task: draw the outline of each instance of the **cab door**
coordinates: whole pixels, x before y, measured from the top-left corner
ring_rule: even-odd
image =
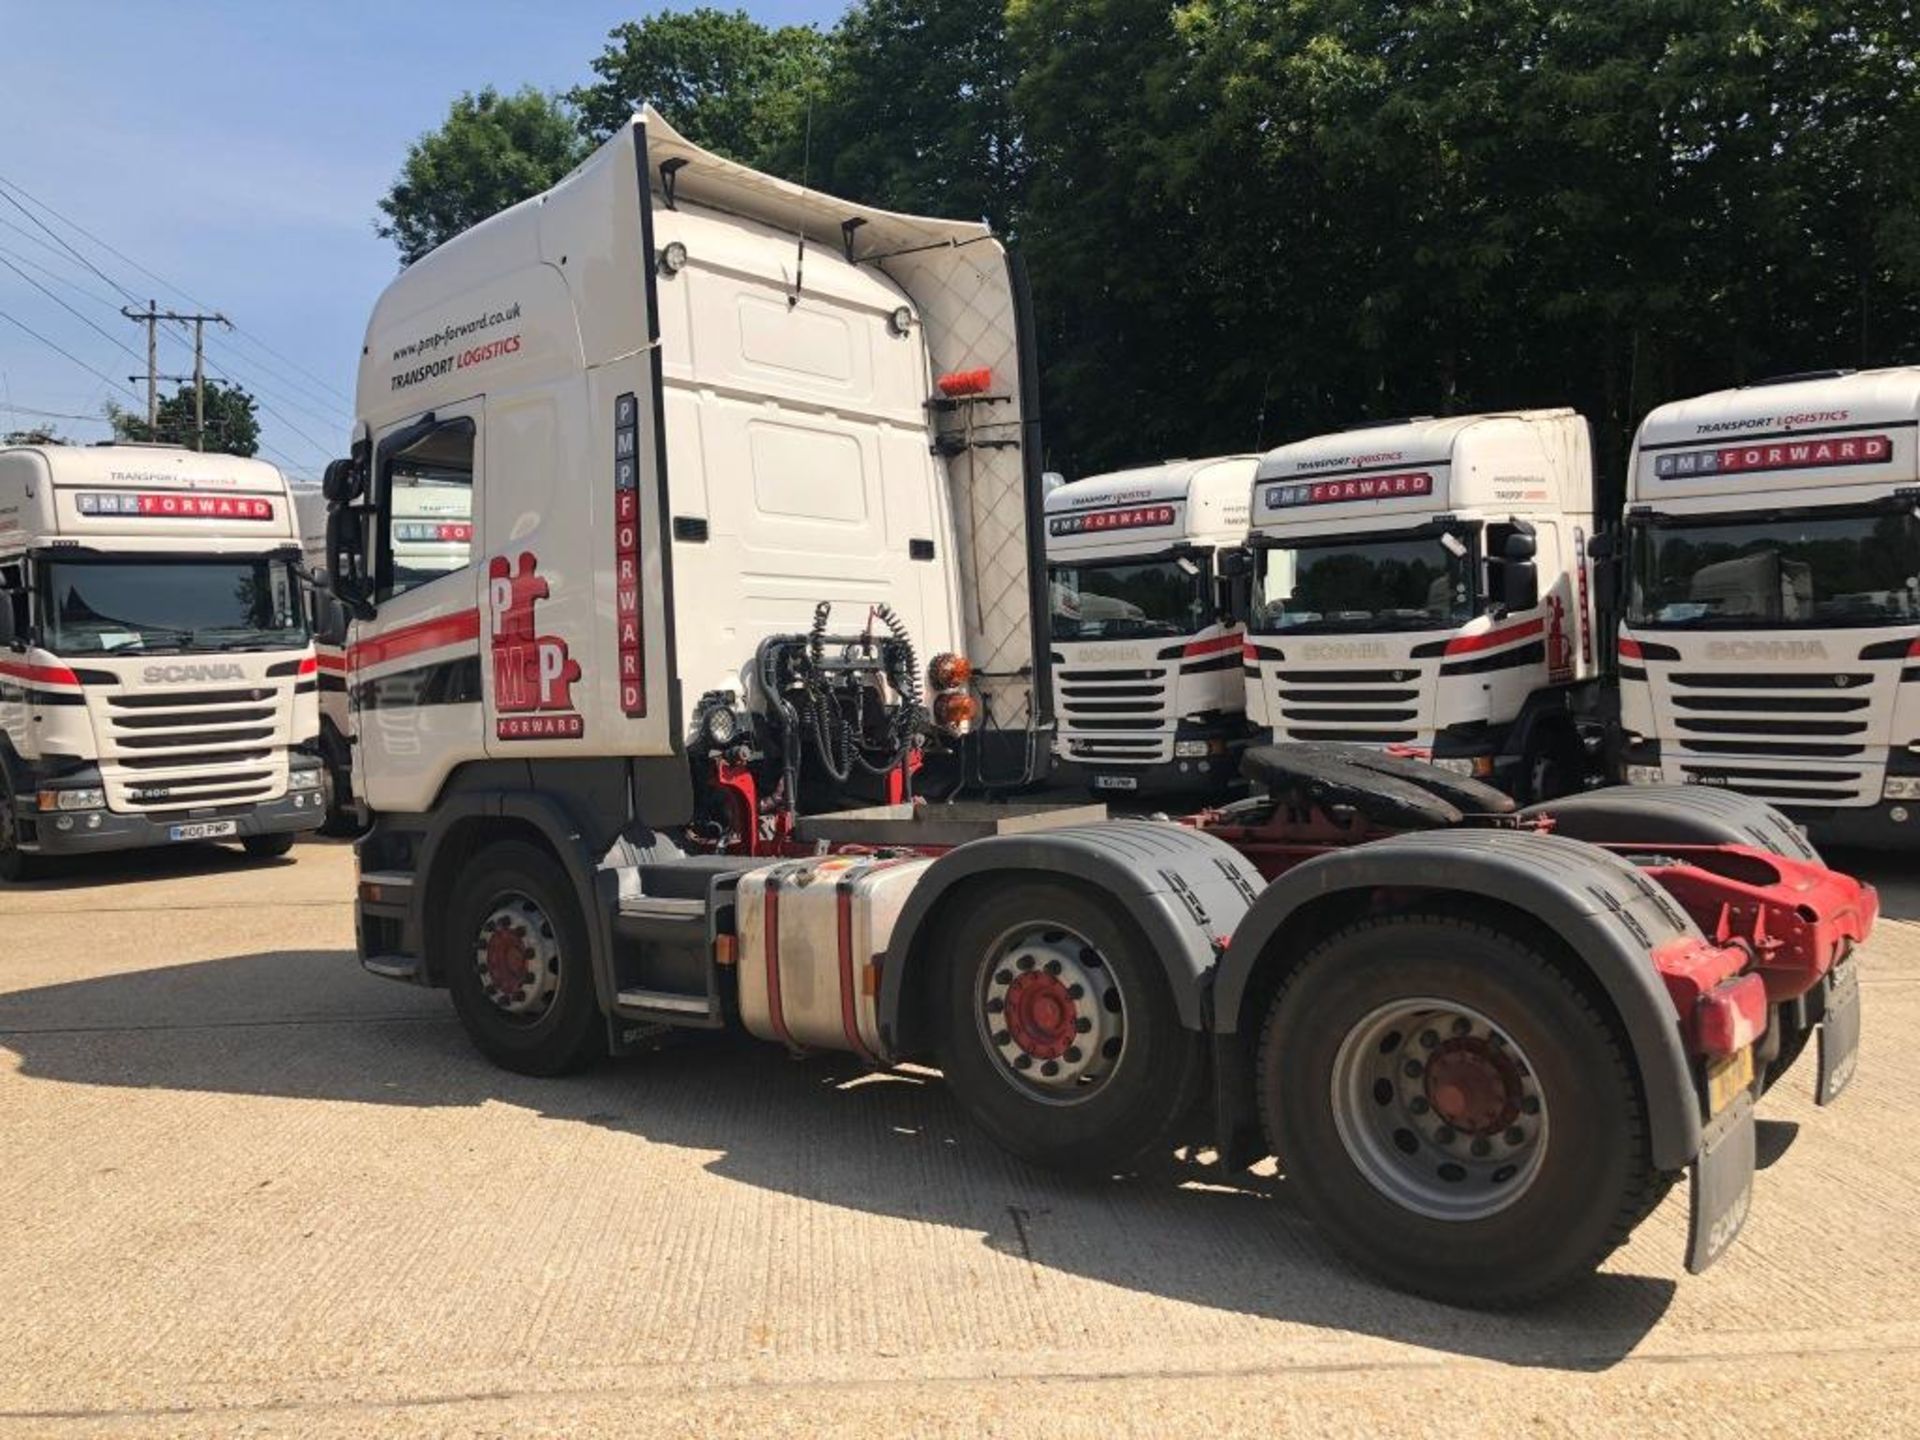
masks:
[[[473,558],[483,553],[477,497],[484,482],[483,400],[477,397],[396,423],[375,435],[368,501],[371,512],[367,551],[375,616],[352,625],[348,659],[349,713],[355,735],[354,788],[374,810],[405,813],[426,810],[453,767],[484,754],[479,603],[480,582]]]

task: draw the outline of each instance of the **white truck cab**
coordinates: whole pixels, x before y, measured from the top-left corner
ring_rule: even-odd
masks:
[[[1046,496],[1046,525],[1052,656],[1059,697],[1058,757],[1093,790],[1153,793],[1203,792],[1221,789],[1233,780],[1248,736],[1241,666],[1242,632],[1224,596],[1214,556],[1222,548],[1246,543],[1249,492],[1257,456],[1181,461],[1098,476],[1059,486]]]
[[[0,876],[23,879],[45,855],[233,838],[255,854],[283,854],[297,832],[320,825],[315,661],[299,585],[300,548],[289,487],[270,463],[164,445],[0,448],[0,754]]]
[[[1552,409],[1398,421],[1346,430],[1279,447],[1262,458],[1255,481],[1251,524],[1256,573],[1246,652],[1248,714],[1276,741],[1361,741],[1420,755],[1450,770],[1494,781],[1525,800],[1548,798],[1580,788],[1588,766],[1584,711],[1595,699],[1597,670],[1590,576],[1593,474],[1588,423],[1571,409]]]
[[[1647,416],[1636,435],[1627,480],[1625,605],[1618,637],[1623,774],[1633,784],[1682,782],[1725,787],[1766,798],[1828,841],[1920,844],[1920,455],[1920,366],[1858,373],[1828,372],[1722,391],[1662,406]]]

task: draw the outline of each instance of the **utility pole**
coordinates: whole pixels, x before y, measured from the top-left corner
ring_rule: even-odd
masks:
[[[194,372],[191,378],[195,389],[195,449],[204,451],[205,432],[204,389],[204,325],[211,321],[231,329],[231,323],[221,314],[183,314],[170,311],[160,312],[152,299],[144,311],[123,307],[122,312],[129,319],[145,323],[147,330],[147,427],[149,438],[155,438],[157,430],[158,384],[162,378],[185,384],[187,377],[161,377],[157,365],[157,326],[159,322],[192,323],[194,327]],[[129,377],[136,381],[141,377]]]

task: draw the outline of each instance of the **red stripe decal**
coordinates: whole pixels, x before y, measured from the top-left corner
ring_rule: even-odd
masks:
[[[1641,644],[1636,640],[1622,635],[1618,640],[1618,654],[1620,659],[1627,660],[1639,660],[1644,658]]]
[[[309,654],[301,659],[296,672],[296,676],[306,676],[315,674],[318,667],[318,660],[316,655]]]
[[[78,678],[71,669],[60,665],[38,665],[0,661],[0,675],[39,684],[79,685]]]
[[[1183,658],[1192,658],[1235,650],[1241,647],[1243,640],[1241,632],[1236,631],[1207,639],[1192,642],[1184,646],[1181,652]]]
[[[836,886],[838,952],[843,1025],[844,1032],[852,1050],[871,1065],[879,1063],[859,1032],[856,1009],[852,922],[853,878],[841,879]]]
[[[797,1049],[785,1021],[780,981],[779,928],[779,877],[768,877],[765,893],[764,926],[765,931],[764,950],[769,1020],[777,1038],[791,1049]]]
[[[359,669],[434,648],[479,639],[479,614],[477,608],[450,615],[436,617],[397,629],[353,646],[348,653],[348,669]]]
[[[1447,642],[1443,653],[1449,656],[1485,650],[1542,633],[1544,629],[1544,621],[1538,618],[1507,627],[1475,635],[1457,637]]]
[[[315,658],[318,669],[344,672],[347,667],[347,662],[344,653],[336,651],[319,651]]]

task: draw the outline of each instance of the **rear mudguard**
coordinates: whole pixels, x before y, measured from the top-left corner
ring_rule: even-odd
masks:
[[[1403,835],[1320,856],[1295,867],[1266,889],[1241,923],[1213,983],[1214,1017],[1224,1055],[1246,1056],[1264,1016],[1245,1012],[1251,980],[1265,966],[1297,964],[1309,939],[1299,921],[1306,906],[1342,892],[1390,892],[1395,908],[1417,908],[1425,901],[1486,901],[1519,911],[1555,934],[1574,951],[1607,997],[1623,1029],[1646,1096],[1654,1164],[1675,1171],[1693,1160],[1701,1141],[1700,1108],[1677,1017],[1649,955],[1657,945],[1699,934],[1680,906],[1630,864],[1588,844],[1539,833],[1457,830]]]
[[[1093,889],[1140,927],[1162,964],[1184,1027],[1207,1029],[1206,985],[1222,947],[1241,925],[1263,882],[1253,866],[1224,842],[1185,826],[1153,821],[1121,821],[971,841],[948,852],[927,870],[894,927],[882,969],[877,1018],[885,1048],[894,1059],[925,1053],[931,1042],[928,986],[923,980],[938,933],[943,901],[968,882],[990,877],[1013,880],[1034,874],[1073,880]]]
[[[1666,786],[1615,786],[1530,806],[1520,813],[1529,818],[1553,818],[1555,834],[1599,844],[1728,844],[1754,846],[1789,858],[1820,862],[1818,852],[1790,819],[1761,799],[1727,790],[1702,786],[1670,785]]]

